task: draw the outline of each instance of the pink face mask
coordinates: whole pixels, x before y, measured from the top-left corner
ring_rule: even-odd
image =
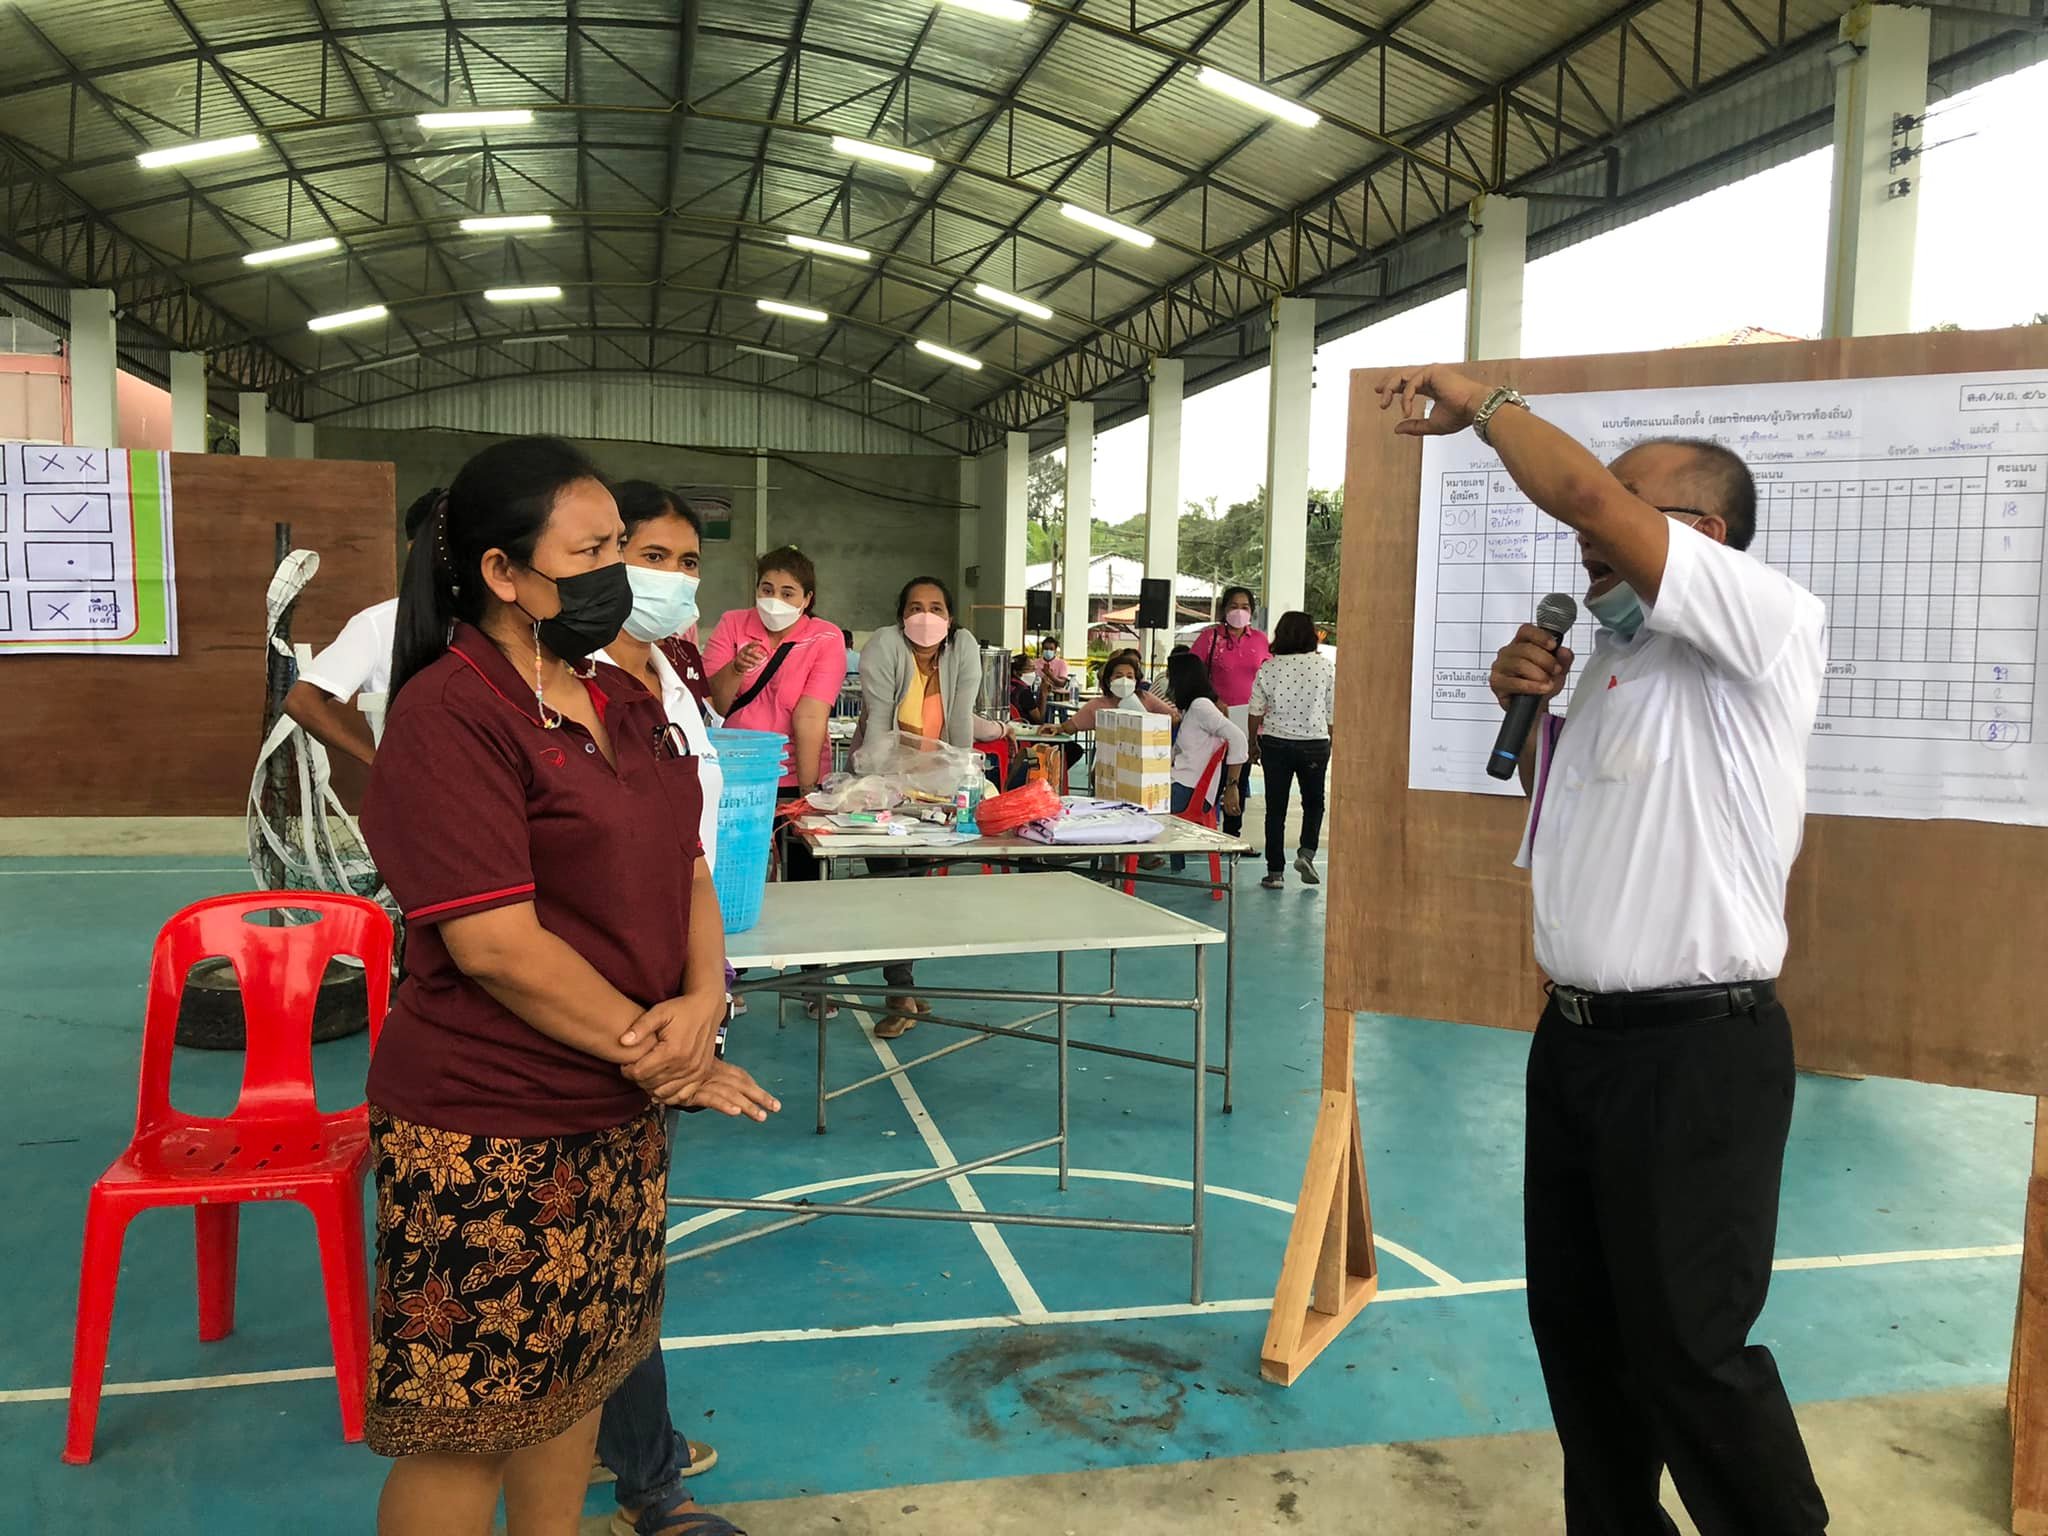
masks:
[[[921,612],[910,615],[902,620],[902,627],[907,637],[913,645],[923,648],[929,648],[941,644],[950,632],[950,621],[945,617],[935,613]]]
[[[1234,608],[1225,613],[1225,624],[1232,629],[1241,631],[1250,627],[1252,620],[1252,615],[1248,609]]]

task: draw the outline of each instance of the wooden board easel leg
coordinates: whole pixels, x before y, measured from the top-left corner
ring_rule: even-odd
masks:
[[[2037,1098],[2034,1152],[2026,1206],[2022,1261],[2008,1392],[2008,1406],[2013,1447],[2012,1528],[2017,1536],[2048,1536],[2048,1113],[2048,1099]]]
[[[1268,1381],[1289,1386],[1378,1292],[1378,1275],[1360,1130],[1351,1070],[1353,1021],[1349,1014],[1330,1009],[1325,1016],[1324,1086],[1304,1177],[1261,1354],[1261,1375]]]

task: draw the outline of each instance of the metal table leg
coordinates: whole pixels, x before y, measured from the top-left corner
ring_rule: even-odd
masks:
[[[1224,1021],[1224,1083],[1223,1114],[1233,1114],[1234,1010],[1237,973],[1237,957],[1235,947],[1235,907],[1238,858],[1233,854],[1228,859],[1224,897],[1226,908],[1226,932],[1224,959],[1227,967]]]
[[[1069,1091],[1068,1076],[1069,1046],[1068,1031],[1070,1004],[1064,1000],[1068,990],[1068,956],[1062,950],[1057,956],[1057,990],[1063,997],[1057,1008],[1057,1031],[1058,1163],[1058,1187],[1065,1192],[1069,1184]]]
[[[1191,1303],[1200,1304],[1203,1291],[1206,1123],[1205,1110],[1206,1070],[1199,1069],[1192,1073],[1194,1088],[1193,1094],[1192,1247]],[[1206,1063],[1206,1014],[1207,1000],[1206,947],[1196,947],[1194,1022],[1194,1061]]]
[[[817,999],[817,1083],[816,1087],[817,1135],[827,1134],[827,1057],[829,1008],[821,994]]]

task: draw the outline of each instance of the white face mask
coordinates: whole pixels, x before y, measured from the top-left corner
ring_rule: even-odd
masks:
[[[1136,682],[1127,675],[1119,675],[1110,682],[1109,689],[1111,695],[1121,701],[1130,699],[1136,693]]]
[[[692,574],[639,566],[628,566],[628,576],[634,593],[634,606],[624,625],[626,632],[635,639],[652,644],[684,631],[698,620],[697,597],[699,578]]]
[[[774,597],[762,597],[757,600],[756,608],[763,625],[772,632],[780,632],[794,625],[803,615],[803,609]]]

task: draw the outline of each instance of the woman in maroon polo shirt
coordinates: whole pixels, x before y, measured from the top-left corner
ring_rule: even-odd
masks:
[[[408,969],[370,1066],[368,1093],[377,1158],[378,1266],[367,1442],[394,1461],[379,1507],[380,1536],[484,1532],[502,1491],[511,1532],[567,1536],[577,1530],[602,1402],[658,1342],[664,1275],[666,1105],[764,1118],[776,1101],[714,1048],[725,1013],[722,922],[700,847],[697,767],[655,700],[620,672],[584,659],[616,635],[631,604],[616,505],[591,463],[562,441],[530,437],[494,444],[466,463],[411,553],[401,594],[386,733],[372,775],[363,823],[374,857],[408,918]]]

